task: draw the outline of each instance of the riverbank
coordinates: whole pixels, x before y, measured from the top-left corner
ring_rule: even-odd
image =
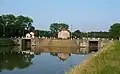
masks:
[[[0,46],[10,46],[15,45],[13,41],[9,38],[0,38]]]
[[[120,74],[120,65],[119,67],[120,63],[120,43],[119,41],[115,41],[113,42],[112,42],[101,50],[102,51],[99,51],[86,59],[82,64],[77,66],[73,68],[68,72],[65,74]]]

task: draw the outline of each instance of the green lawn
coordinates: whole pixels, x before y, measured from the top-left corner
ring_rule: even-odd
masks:
[[[67,73],[65,74],[120,74],[120,42],[116,41],[112,42],[107,46],[102,49],[102,51],[100,51],[89,57],[87,57],[89,58],[85,60],[82,64],[77,66],[72,69]]]

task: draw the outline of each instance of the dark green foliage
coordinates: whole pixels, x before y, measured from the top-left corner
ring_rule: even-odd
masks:
[[[110,37],[112,37],[116,39],[118,39],[120,36],[120,23],[116,23],[111,26],[109,32],[110,30]]]
[[[20,15],[21,16],[15,16],[11,14],[6,14],[8,15],[1,15],[0,18],[0,37],[4,37],[2,36],[7,37],[20,37],[25,36],[26,32],[34,31],[36,29],[32,26],[33,20],[31,18]]]
[[[64,28],[69,29],[69,25],[62,23],[54,23],[50,25],[50,29],[52,33],[56,33],[62,28]]]
[[[92,37],[99,38],[109,38],[109,32],[101,32],[103,31],[97,32],[89,32],[85,33],[87,32],[82,32],[78,30],[77,30],[72,33],[72,37],[75,38],[75,37],[78,38],[87,37],[94,38]]]
[[[43,36],[46,37],[57,37],[58,30],[59,32],[61,28],[66,28],[69,32],[68,28],[69,30],[69,25],[64,23],[55,23],[51,24],[49,30],[50,28],[50,31],[40,30],[35,30],[35,26],[34,28],[32,24],[33,22],[34,21],[30,18],[25,16],[19,15],[21,16],[15,16],[11,14],[6,14],[8,15],[1,15],[0,18],[0,37],[21,37],[26,35],[26,33],[31,32],[31,31],[36,33],[35,34],[38,38],[38,36],[43,37]],[[120,36],[120,23],[117,23],[113,24],[110,28],[109,32],[101,32],[103,31],[97,32],[82,32],[79,30],[73,31],[75,32],[70,32],[72,38],[79,38],[86,37],[105,38],[113,38],[118,39]]]
[[[99,38],[109,38],[109,32],[105,32],[99,31],[101,32],[88,32],[88,37],[92,37]]]
[[[53,35],[51,31],[39,30],[40,33],[39,34],[40,37],[52,37],[54,34]]]
[[[81,30],[77,30],[72,33],[72,37],[75,38],[76,37],[77,38],[81,38],[82,36],[82,32],[79,31]]]

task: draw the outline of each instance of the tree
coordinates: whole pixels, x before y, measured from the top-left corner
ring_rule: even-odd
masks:
[[[22,15],[18,16],[17,16],[16,20],[17,18],[16,22],[17,26],[16,24],[17,30],[16,29],[17,33],[19,31],[20,32],[20,36],[24,36],[25,34],[25,30],[29,31],[28,32],[32,30],[30,29],[34,30],[35,29],[32,25],[33,21],[31,18],[22,16]]]
[[[39,36],[42,37],[52,37],[51,31],[39,30]]]
[[[120,36],[120,23],[116,23],[112,25],[109,30],[110,34],[110,36],[116,39],[118,39]]]
[[[36,37],[40,36],[40,30],[34,30],[35,35]]]
[[[3,36],[3,20],[1,15],[0,18],[0,37]]]
[[[69,25],[62,23],[54,23],[50,25],[50,29],[53,34],[57,33],[60,29],[60,28],[65,27],[63,28],[69,29]]]
[[[80,30],[77,30],[73,32],[73,37],[81,38],[82,36],[82,32],[81,34]]]
[[[15,19],[16,19],[14,15],[11,14],[7,15],[9,14],[0,16],[0,21],[1,19],[0,25],[1,23],[2,36],[5,35],[3,36],[8,36],[11,32],[12,31],[11,28],[12,30],[11,26],[15,24],[14,23]],[[13,34],[13,33],[12,32],[12,34]]]
[[[0,36],[3,37],[1,36],[8,37],[16,37],[14,36],[20,37],[25,35],[27,31],[28,32],[33,31],[36,29],[32,26],[33,20],[31,18],[20,15],[21,16],[15,16],[12,14],[8,14],[4,15],[1,15],[0,18]]]

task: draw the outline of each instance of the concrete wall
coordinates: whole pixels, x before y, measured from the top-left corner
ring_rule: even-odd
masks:
[[[47,46],[56,47],[78,47],[78,46],[75,40],[71,40],[69,39],[65,40],[57,39],[52,39],[48,44]]]
[[[21,45],[22,41],[22,38],[11,38],[11,39],[14,43],[16,45]]]
[[[94,39],[76,39],[76,41],[79,47],[86,48],[84,49],[89,50],[89,41],[98,41],[98,50],[99,50],[108,44],[110,40],[106,39],[107,40]]]
[[[36,38],[38,37],[31,39],[31,45],[35,46],[33,45],[47,46],[72,46],[70,45],[77,46],[81,46],[85,47],[83,46],[88,47],[89,43],[88,45],[89,41],[98,41],[100,46],[101,47],[102,47],[107,44],[110,40],[105,40],[91,39],[71,39],[73,40],[68,39],[64,40],[56,39],[49,39],[51,38],[47,39]],[[25,39],[23,38],[11,38],[12,41],[16,44],[21,45],[22,41],[22,39]]]
[[[109,40],[94,39],[65,39],[67,40],[54,39],[48,38],[50,39],[43,38],[45,39],[39,38],[33,38],[35,39],[31,39],[31,47],[34,46],[36,46],[34,48],[44,49],[42,48],[47,47],[61,47],[76,48],[81,48],[80,51],[82,50],[89,51],[89,41],[98,41],[98,49],[100,49],[109,43]],[[22,44],[22,39],[25,39],[23,38],[16,38],[12,39],[14,43],[21,46]]]

